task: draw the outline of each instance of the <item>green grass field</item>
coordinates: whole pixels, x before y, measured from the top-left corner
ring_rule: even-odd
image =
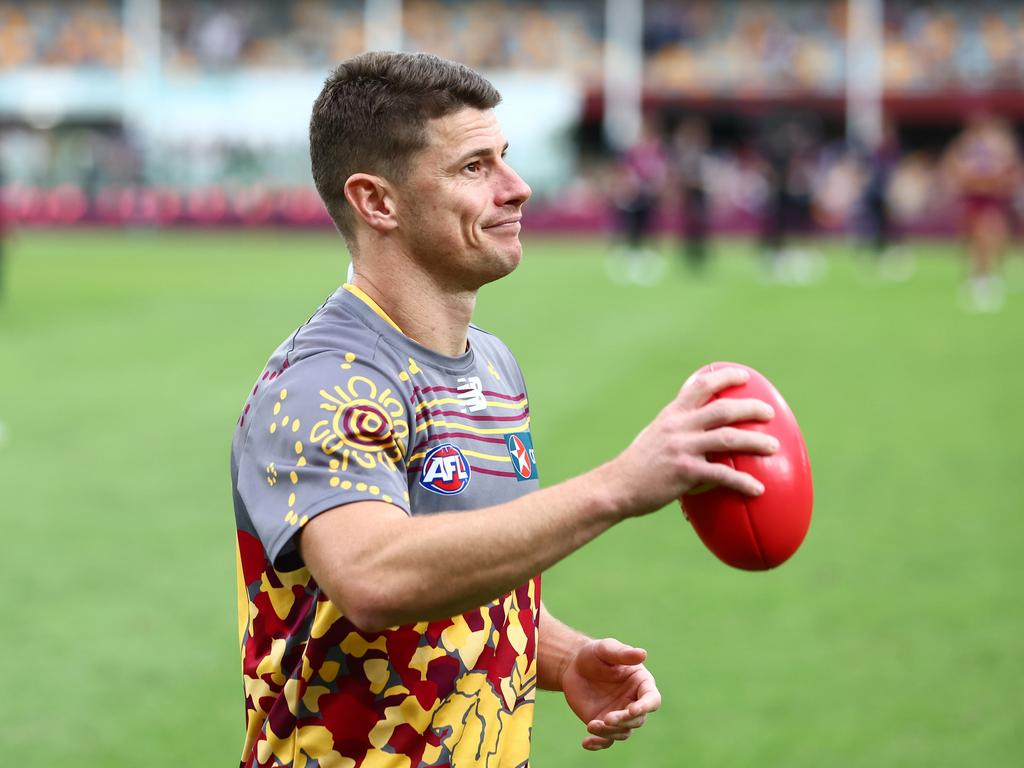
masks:
[[[914,279],[902,285],[865,280],[845,245],[824,245],[831,269],[819,285],[801,288],[763,284],[750,245],[722,245],[712,273],[696,282],[678,268],[655,288],[611,286],[598,242],[530,240],[521,270],[481,293],[476,322],[507,340],[527,374],[542,481],[552,484],[612,456],[659,410],[693,369],[713,359],[741,360],[764,371],[785,395],[805,430],[815,476],[817,507],[803,549],[778,571],[753,575],[728,569],[707,552],[675,507],[615,529],[547,573],[544,590],[551,611],[584,630],[646,646],[665,706],[632,741],[598,755],[579,749],[583,731],[555,693],[538,698],[533,764],[540,768],[592,767],[1011,766],[1024,757],[1024,268],[1013,263],[1008,307],[998,315],[965,315],[954,300],[961,271],[954,245],[921,245]],[[269,353],[344,276],[345,258],[339,240],[327,234],[22,233],[9,245],[0,313],[0,502],[2,525],[4,695],[0,699],[0,761],[3,765],[147,768],[236,765],[242,738],[242,694],[236,644],[234,538],[228,471],[229,441],[243,399]]]

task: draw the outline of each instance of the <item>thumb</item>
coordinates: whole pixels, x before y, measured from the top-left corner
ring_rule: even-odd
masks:
[[[599,642],[595,650],[597,657],[605,663],[613,665],[633,665],[642,663],[648,657],[645,649],[629,646],[613,638],[605,638]]]

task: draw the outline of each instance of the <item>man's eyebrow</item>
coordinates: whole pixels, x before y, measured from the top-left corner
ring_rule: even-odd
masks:
[[[491,153],[492,149],[491,147],[483,147],[474,149],[463,154],[456,162],[460,165],[468,162],[472,157],[483,156]],[[503,147],[500,154],[504,154],[509,149],[509,142],[506,142]]]

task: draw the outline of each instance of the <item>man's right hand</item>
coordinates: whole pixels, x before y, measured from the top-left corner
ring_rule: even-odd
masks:
[[[729,398],[711,399],[720,391],[746,382],[750,375],[741,368],[724,368],[716,371],[694,374],[688,379],[677,395],[620,455],[597,470],[612,495],[621,497],[622,517],[641,515],[659,509],[694,488],[704,484],[720,485],[750,496],[758,496],[765,489],[757,479],[726,464],[707,460],[708,454],[726,453],[773,454],[780,446],[775,438],[757,431],[731,426],[739,422],[771,420],[774,410],[762,400]]]

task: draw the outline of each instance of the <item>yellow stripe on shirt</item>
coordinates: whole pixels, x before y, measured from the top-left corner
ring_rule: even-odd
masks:
[[[502,456],[482,453],[463,448],[458,448],[463,455],[500,462],[510,462],[511,458],[508,454]],[[424,458],[429,451],[422,451],[409,457],[407,464],[411,464],[416,460]]]
[[[400,333],[404,333],[401,329],[381,307],[368,295],[362,290],[353,284],[345,283],[342,287],[364,302],[368,307]]]
[[[433,425],[451,427],[461,431],[466,431],[478,434],[507,434],[529,430],[529,419],[525,420],[523,423],[512,426],[493,428],[479,428],[466,424],[455,422],[450,422],[438,419],[432,419],[422,423],[416,427],[415,432],[418,433]]]
[[[438,405],[454,404],[455,405],[464,405],[468,399],[458,398],[440,398],[430,401],[425,401],[418,404],[415,409],[416,412]],[[525,399],[515,402],[497,402],[486,400],[486,407],[518,410],[526,407],[528,401]],[[470,394],[472,392],[467,390]]]

